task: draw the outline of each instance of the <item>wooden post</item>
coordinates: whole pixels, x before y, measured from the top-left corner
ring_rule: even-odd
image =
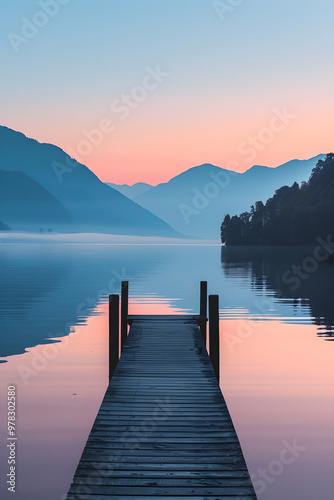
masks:
[[[119,295],[109,295],[109,382],[111,379],[119,359]]]
[[[207,317],[207,281],[201,281],[200,284],[200,316]],[[203,339],[206,345],[206,320],[201,320],[200,323],[200,329]]]
[[[219,295],[209,295],[209,340],[210,356],[211,360],[218,382],[219,382]]]
[[[125,341],[127,337],[127,327],[128,305],[128,285],[129,285],[128,281],[122,281],[121,286],[121,349],[122,351],[123,347]]]

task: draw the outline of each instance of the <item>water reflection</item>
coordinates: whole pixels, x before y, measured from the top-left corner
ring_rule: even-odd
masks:
[[[334,311],[332,289],[334,278],[334,266],[326,262],[319,264],[315,272],[309,273],[305,279],[299,279],[297,290],[291,272],[294,265],[299,266],[312,250],[305,248],[258,248],[206,246],[134,246],[51,244],[22,243],[18,244],[3,244],[0,248],[1,263],[0,268],[0,357],[4,358],[13,355],[23,353],[27,348],[43,343],[52,343],[53,339],[68,335],[75,325],[84,324],[89,316],[96,314],[98,304],[105,302],[109,293],[119,293],[121,280],[130,280],[130,297],[144,308],[163,303],[184,312],[199,312],[199,280],[208,280],[209,293],[220,294],[221,314],[224,319],[242,318],[267,320],[277,320],[302,324],[318,324],[318,334],[328,340],[333,339]]]
[[[256,474],[279,456],[283,441],[296,441],[307,449],[301,457],[270,484],[260,498],[264,500],[278,500],[292,498],[314,499],[331,500],[334,485],[332,470],[334,445],[333,424],[333,366],[331,349],[334,345],[318,341],[316,331],[330,341],[333,323],[333,302],[331,294],[334,267],[324,263],[295,289],[283,279],[284,273],[310,255],[310,249],[284,249],[226,248],[221,251],[221,246],[131,246],[22,243],[18,245],[6,243],[0,246],[1,352],[8,362],[1,365],[0,394],[6,394],[7,385],[14,383],[18,386],[20,447],[19,470],[20,488],[16,500],[61,499],[67,490],[108,382],[107,353],[107,293],[119,293],[121,279],[130,280],[130,314],[170,314],[199,311],[199,280],[208,280],[209,293],[219,293],[221,309],[221,375],[222,387],[251,473]],[[0,448],[0,470],[6,471],[6,438],[4,432]],[[0,420],[5,421],[6,407],[0,404]],[[11,497],[3,487],[0,498]],[[56,338],[59,343],[49,345]]]
[[[25,352],[27,348],[43,343],[51,343],[54,337],[62,337],[69,334],[75,325],[84,324],[89,316],[96,314],[96,306],[107,297],[109,293],[119,293],[120,284],[123,279],[130,279],[133,285],[141,272],[158,272],[159,268],[165,265],[163,257],[147,259],[145,252],[137,250],[135,260],[130,248],[117,247],[109,250],[105,247],[92,245],[39,245],[31,244],[14,244],[2,245],[1,250],[0,283],[0,330],[1,334],[0,345],[0,357],[5,357]]]
[[[208,279],[213,290],[219,292],[221,285],[221,277],[219,273],[220,246],[205,247],[191,246],[148,246],[81,244],[62,244],[52,245],[45,243],[30,243],[17,244],[7,243],[0,247],[1,264],[0,269],[0,298],[1,304],[0,327],[0,358],[23,353],[26,349],[42,343],[52,343],[52,339],[67,336],[76,324],[84,324],[90,316],[98,314],[97,306],[107,301],[108,294],[120,292],[121,280],[130,280],[130,297],[139,306],[141,311],[149,311],[152,306],[163,304],[181,312],[197,312],[199,305],[199,280]]]
[[[333,292],[334,272],[334,264],[328,261],[322,262],[316,262],[313,256],[315,249],[308,247],[223,247],[221,251],[221,260],[223,273],[227,280],[239,281],[241,286],[243,282],[248,282],[255,295],[264,295],[273,299],[274,310],[267,309],[268,316],[277,312],[279,307],[286,306],[292,309],[292,317],[287,319],[297,318],[299,323],[305,319],[309,319],[318,326],[318,335],[328,340],[334,340],[334,296]],[[254,303],[249,309],[255,320],[257,312],[254,308]],[[240,311],[236,312],[240,315]]]

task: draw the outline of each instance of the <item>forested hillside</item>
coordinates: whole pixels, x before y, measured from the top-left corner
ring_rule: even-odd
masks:
[[[229,245],[306,245],[315,243],[318,236],[326,238],[330,235],[334,235],[334,153],[329,153],[324,160],[319,160],[312,172],[308,182],[303,182],[300,186],[295,182],[291,187],[285,186],[277,190],[272,198],[268,199],[266,203],[259,201],[252,205],[250,211],[237,216],[226,215],[221,226],[221,241]]]

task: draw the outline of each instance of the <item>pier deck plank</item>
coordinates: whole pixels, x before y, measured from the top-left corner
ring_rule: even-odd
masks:
[[[104,500],[111,499],[128,500],[161,499],[226,500],[257,499],[255,494],[235,429],[219,387],[197,323],[199,316],[129,316],[131,327],[121,356],[98,413],[85,447],[67,496],[67,500]]]

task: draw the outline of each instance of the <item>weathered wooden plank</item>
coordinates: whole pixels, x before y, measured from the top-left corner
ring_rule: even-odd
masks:
[[[181,316],[132,316],[128,317],[131,327],[120,358],[88,439],[66,500],[82,499],[101,500],[118,498],[124,500],[164,498],[170,500],[179,498],[228,500],[257,499],[254,491],[235,430],[224,399],[221,393],[197,323],[199,316],[186,315]]]
[[[137,471],[157,471],[160,473],[196,472],[204,475],[208,473],[220,473],[237,471],[239,473],[245,473],[248,477],[248,471],[244,470],[240,465],[240,459],[233,457],[225,457],[219,462],[195,462],[186,461],[170,462],[166,461],[164,462],[130,461],[129,457],[127,457],[127,461],[99,461],[81,460],[78,466],[78,472],[82,469],[88,469],[93,472],[95,470],[102,474],[109,471],[118,471],[122,474],[122,471],[131,472],[135,473]]]
[[[190,425],[198,427],[199,423],[202,427],[202,421],[203,423],[203,427],[208,426],[229,424],[232,425],[229,417],[226,413],[225,416],[221,416],[213,422],[209,418],[205,419],[201,417],[189,417],[187,420]],[[104,415],[102,412],[98,415],[100,416],[98,422],[103,421],[113,422],[115,424],[129,422],[133,423],[137,421],[143,424],[143,418],[136,415],[131,415],[120,419],[119,415],[115,416],[109,415],[107,411]],[[175,418],[168,418],[168,425],[172,426],[176,425],[181,427],[185,425],[185,418],[173,417]]]
[[[104,449],[113,449],[116,447],[119,449],[128,448],[130,444],[136,443],[137,449],[143,450],[156,448],[160,450],[168,450],[170,445],[173,449],[185,451],[191,450],[193,452],[200,453],[203,449],[216,451],[218,445],[219,445],[226,450],[227,445],[236,444],[239,442],[236,436],[232,436],[224,438],[179,438],[171,437],[165,438],[147,437],[139,438],[135,435],[124,438],[122,436],[117,438],[106,435],[98,437],[95,435],[91,435],[87,441],[87,446],[100,448],[102,445]],[[140,442],[140,439],[144,439],[144,442]]]
[[[92,481],[93,484],[87,484],[86,479],[80,483],[71,485],[70,492],[75,493],[76,489],[83,484],[91,490],[91,498],[94,499],[94,495],[128,495],[132,493],[132,495],[145,495],[150,497],[154,496],[167,495],[174,496],[176,495],[191,496],[195,494],[200,495],[217,495],[221,494],[238,496],[243,495],[250,495],[254,491],[252,486],[235,486],[201,487],[197,486],[193,487],[189,486],[181,487],[173,487],[155,486],[153,481],[151,486],[115,486],[111,485],[107,486],[98,484],[96,486],[96,482]]]
[[[100,416],[102,421],[107,421],[112,423],[117,424],[121,422],[124,424],[134,426],[145,424],[145,422],[143,422],[143,418],[136,415],[125,416],[120,419],[119,415],[115,416],[111,416],[107,413],[103,414],[98,414],[100,423]],[[193,417],[188,418],[189,425],[193,426],[197,429],[203,421],[203,426],[212,425],[208,417],[207,418],[199,417],[201,418]],[[177,417],[175,418],[168,418],[168,426],[184,426],[185,422],[184,418]],[[226,414],[225,419],[221,418],[217,419],[216,425],[223,424],[228,424],[232,425],[230,420]],[[166,423],[161,420],[161,424]]]
[[[154,431],[154,435],[159,438],[170,435],[182,437],[190,437],[192,436],[197,437],[199,431],[201,431],[201,435],[215,437],[221,436],[221,432],[227,432],[231,431],[233,433],[234,431],[231,425],[226,425],[219,428],[203,428],[202,426],[198,425],[195,430],[192,426],[190,432],[188,427],[171,426],[167,427],[163,427],[159,426],[159,431]],[[97,435],[108,431],[108,435],[117,435],[128,430],[128,426],[126,425],[121,426],[106,422],[107,423],[100,423],[95,425],[91,435],[97,433]],[[145,433],[146,436],[153,432],[146,429],[138,425],[131,428],[135,432]]]
[[[152,478],[146,478],[138,477],[134,478],[129,476],[124,477],[102,476],[92,476],[89,475],[80,477],[76,476],[72,484],[74,485],[81,484],[84,479],[86,485],[96,485],[97,481],[102,486],[116,486],[121,487],[125,486],[136,487],[146,487],[157,486],[170,488],[187,487],[195,488],[212,487],[210,488],[226,487],[226,480],[228,479],[229,487],[248,487],[252,485],[251,481],[249,477],[237,477],[227,476],[224,478],[215,477],[215,478],[206,477],[178,478],[173,477],[163,478],[158,477]],[[99,477],[99,482],[94,478]]]
[[[124,460],[125,456],[132,457],[142,457],[148,459],[149,457],[151,461],[178,458],[185,460],[191,460],[195,455],[196,459],[202,460],[206,458],[212,459],[217,458],[217,460],[223,457],[240,457],[240,450],[235,443],[227,445],[220,451],[204,449],[200,450],[196,448],[178,450],[176,449],[166,449],[166,447],[162,445],[154,449],[153,445],[147,448],[137,448],[134,446],[133,448],[116,446],[102,448],[99,446],[95,446],[87,443],[82,456],[90,459],[97,456],[110,459],[114,457],[115,458]],[[243,463],[241,459],[239,463]]]
[[[132,495],[119,495],[109,494],[107,499],[105,495],[94,495],[87,493],[86,495],[82,490],[76,494],[68,494],[67,500],[130,500],[149,500],[155,497],[149,496],[151,497],[134,494]],[[246,494],[242,494],[224,495],[220,494],[218,495],[203,495],[200,496],[196,495],[191,495],[191,500],[254,500],[255,496]],[[165,495],[160,495],[155,498],[159,498],[159,500],[183,500],[186,498],[185,495],[178,496],[178,495],[167,496]]]
[[[140,430],[144,436],[145,434],[145,439],[153,439],[158,440],[167,438],[175,440],[178,442],[183,439],[194,438],[198,442],[206,442],[206,439],[214,439],[235,436],[234,431],[230,428],[221,432],[205,431],[201,432],[201,438],[198,432],[179,432],[178,430],[170,429],[163,432],[159,428],[159,432],[154,432],[154,438],[151,438],[149,431],[147,432],[141,431],[140,426],[132,431],[140,433]],[[111,439],[121,439],[121,434],[127,429],[125,425],[123,429],[115,428],[111,428],[107,425],[103,426],[94,426],[94,430],[91,432],[90,437],[97,437],[102,438],[105,436]]]
[[[220,465],[225,464],[237,464],[240,470],[244,470],[244,460],[240,456],[239,449],[233,454],[224,451],[220,456],[215,456],[211,454],[198,456],[188,455],[183,456],[177,455],[165,454],[145,455],[144,452],[138,454],[135,450],[126,454],[123,453],[118,450],[98,453],[94,450],[85,449],[81,458],[80,463],[94,461],[94,463],[105,462],[107,461],[111,464],[119,464],[120,460],[123,465],[130,464],[142,464],[149,465],[158,464],[163,466],[178,465],[188,466],[189,465],[195,465],[199,466],[207,464],[213,465],[216,464]]]
[[[177,471],[168,469],[154,470],[149,469],[145,470],[131,470],[109,469],[96,468],[96,463],[89,465],[91,466],[79,467],[76,474],[76,477],[110,477],[114,476],[118,478],[128,478],[126,477],[135,478],[174,478],[178,479],[185,478],[187,479],[192,478],[217,478],[221,479],[226,478],[249,478],[248,471],[232,470],[207,470],[209,469],[203,470],[202,468],[198,470],[181,470]]]

